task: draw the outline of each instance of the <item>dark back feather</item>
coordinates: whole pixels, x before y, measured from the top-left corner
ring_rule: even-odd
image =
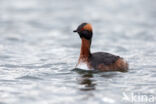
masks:
[[[110,65],[116,62],[116,61],[121,57],[117,56],[104,52],[97,52],[92,54],[91,55],[89,59],[90,63],[93,67],[99,66],[97,65],[101,64],[106,65]]]

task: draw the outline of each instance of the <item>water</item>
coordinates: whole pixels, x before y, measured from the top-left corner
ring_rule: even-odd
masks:
[[[149,102],[150,95],[156,98],[156,17],[156,0],[93,0],[81,0],[77,1],[69,0],[1,0],[0,3],[0,104],[132,104],[140,104],[144,103],[149,104],[155,104],[156,100]],[[73,71],[74,68],[79,56],[80,46],[80,40],[78,36],[72,32],[81,22],[88,22],[92,24],[94,29],[94,34],[92,42],[92,52],[103,51],[119,55],[125,58],[129,62],[130,70],[124,73],[120,72],[112,72],[94,73],[79,71]],[[148,97],[147,101],[143,101],[139,98],[133,99],[133,94],[138,97],[143,95]],[[129,100],[124,99],[124,94],[128,95]]]

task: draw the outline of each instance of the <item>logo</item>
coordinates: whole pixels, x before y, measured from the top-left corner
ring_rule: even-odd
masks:
[[[136,103],[142,103],[147,104],[154,103],[155,102],[156,104],[156,96],[155,96],[151,94],[147,94],[137,93],[133,93],[135,92],[129,93],[124,92],[122,93],[123,97],[122,100],[127,102]]]

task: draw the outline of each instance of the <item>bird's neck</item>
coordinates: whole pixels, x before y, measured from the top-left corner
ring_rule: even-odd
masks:
[[[88,59],[91,54],[90,52],[91,40],[88,40],[84,38],[80,39],[82,40],[81,45],[80,55],[79,60],[83,59],[84,60]]]

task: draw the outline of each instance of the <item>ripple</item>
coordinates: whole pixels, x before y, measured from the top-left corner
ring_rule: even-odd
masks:
[[[77,1],[69,0],[7,0],[0,0],[0,15],[0,78],[0,103],[5,104],[35,104],[33,103],[42,104],[46,103],[55,104],[113,104],[127,104],[132,102],[122,102],[123,97],[122,93],[127,92],[131,93],[133,92],[137,93],[141,92],[146,95],[151,94],[155,96],[156,86],[155,84],[156,80],[156,57],[155,39],[156,27],[155,17],[156,11],[155,0],[138,0],[134,1],[130,0],[95,0],[97,1],[89,0],[81,0]],[[89,71],[78,69],[73,69],[78,59],[80,50],[80,40],[78,35],[73,34],[72,30],[76,28],[78,24],[85,21],[93,24],[94,30],[94,35],[92,41],[92,52],[103,51],[115,54],[125,58],[129,63],[130,69],[126,72],[109,72]]]
[[[15,79],[19,79],[30,80],[42,80],[42,78],[37,77],[33,76],[25,75],[27,76],[23,76]]]

